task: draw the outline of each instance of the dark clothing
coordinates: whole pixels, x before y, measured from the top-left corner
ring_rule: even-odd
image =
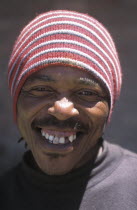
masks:
[[[15,168],[5,174],[0,180],[0,210],[71,210],[137,210],[137,155],[121,148],[121,147],[105,142],[103,144],[104,149],[102,155],[96,160],[94,164],[89,162],[82,167],[65,175],[57,176],[49,176],[31,167],[30,161],[31,157],[30,152],[26,153],[22,162]]]

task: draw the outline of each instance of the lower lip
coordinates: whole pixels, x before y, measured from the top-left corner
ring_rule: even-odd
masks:
[[[80,141],[82,137],[82,135],[81,135],[75,139],[73,143],[70,142],[66,144],[54,144],[47,141],[49,140],[44,139],[46,138],[41,136],[41,132],[34,132],[37,133],[37,143],[39,140],[39,142],[42,147],[43,150],[44,148],[44,152],[49,153],[53,153],[64,154],[64,155],[69,153],[73,151],[76,146]]]

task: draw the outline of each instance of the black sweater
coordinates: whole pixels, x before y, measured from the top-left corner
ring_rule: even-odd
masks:
[[[137,210],[137,155],[121,148],[121,147],[104,142],[104,149],[102,155],[92,164],[89,162],[82,167],[65,175],[57,176],[50,176],[45,174],[31,166],[31,152],[26,152],[22,161],[19,165],[2,176],[0,180],[0,210],[71,210]]]

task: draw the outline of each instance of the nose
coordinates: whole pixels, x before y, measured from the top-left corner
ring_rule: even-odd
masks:
[[[74,104],[71,102],[67,100],[69,99],[63,98],[60,100],[55,102],[53,106],[48,109],[48,113],[51,115],[52,115],[58,119],[61,120],[67,120],[69,118],[79,115],[79,113],[77,109],[75,107],[74,109]]]

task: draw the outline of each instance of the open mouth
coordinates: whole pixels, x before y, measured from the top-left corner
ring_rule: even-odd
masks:
[[[45,119],[34,120],[31,125],[33,130],[38,138],[37,139],[41,145],[43,147],[47,149],[56,150],[56,149],[63,150],[71,148],[73,150],[79,143],[83,138],[83,136],[88,134],[89,130],[88,128],[89,128],[88,124],[82,123],[82,120],[80,119],[71,119],[63,121],[61,121],[57,120],[54,116],[54,118],[50,116],[48,119],[48,117]]]
[[[70,131],[64,130],[66,131],[59,130],[55,130],[47,128],[37,128],[37,131],[41,137],[43,142],[44,142],[49,145],[54,146],[66,146],[73,145],[77,140],[78,139],[83,135],[83,132],[79,131]]]
[[[75,141],[78,135],[78,132],[62,132],[56,131],[46,130],[46,131],[42,129],[41,128],[41,133],[42,135],[45,139],[46,140],[51,144],[58,144],[62,145],[70,143],[74,143],[72,142]]]

